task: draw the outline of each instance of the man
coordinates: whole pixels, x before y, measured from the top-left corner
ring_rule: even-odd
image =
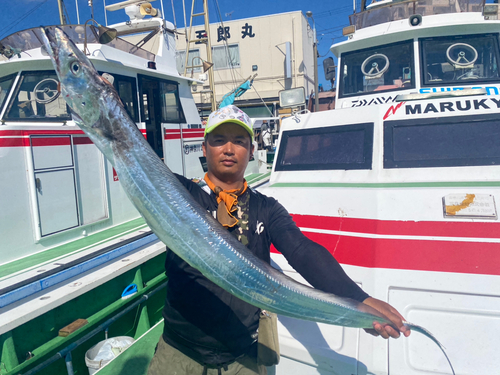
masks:
[[[199,184],[178,175],[180,180],[200,204],[257,256],[270,263],[270,249],[271,243],[284,255],[292,266],[314,287],[341,296],[352,298],[371,306],[386,315],[407,336],[411,333],[403,325],[401,315],[387,303],[370,297],[364,292],[347,276],[338,263],[325,248],[306,238],[297,227],[288,213],[276,200],[249,189],[244,178],[245,170],[254,150],[252,124],[246,113],[232,105],[215,111],[210,115],[205,131],[205,140],[202,146],[208,169],[203,182]],[[238,299],[214,284],[168,249],[166,264],[166,273],[169,279],[164,310],[165,328],[148,371],[148,375],[262,375],[267,373],[265,366],[259,363],[257,357],[257,330],[259,326],[260,309]],[[387,338],[399,338],[399,332],[390,327],[376,323],[369,333]]]
[[[271,130],[266,120],[264,120],[262,125],[261,126],[261,135],[263,147],[268,151],[271,151],[272,147],[272,137]]]

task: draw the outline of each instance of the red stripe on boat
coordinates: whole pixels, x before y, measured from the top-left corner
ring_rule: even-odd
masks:
[[[339,217],[316,216],[310,215],[291,215],[299,227],[329,230],[386,235],[404,235],[427,236],[461,237],[484,238],[500,238],[500,225],[496,222],[473,222],[429,221],[414,221],[380,220]]]
[[[68,146],[71,144],[70,137],[68,136],[66,137],[35,137],[31,138],[31,143],[33,147],[46,146]]]
[[[498,223],[464,222],[434,222],[392,221],[300,215],[292,215],[298,226],[304,229],[306,228],[386,235],[438,236],[455,237],[468,237],[477,238],[477,242],[470,242],[447,240],[369,238],[335,234],[304,232],[307,237],[325,247],[340,263],[362,267],[461,273],[493,275],[500,275],[500,243],[490,243],[480,242],[482,238],[498,238]],[[279,253],[273,246],[272,252]]]

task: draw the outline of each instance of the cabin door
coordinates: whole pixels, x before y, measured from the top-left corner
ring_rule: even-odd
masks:
[[[78,212],[74,162],[70,134],[61,136],[34,136],[30,138],[33,160],[36,194],[41,237],[79,226],[79,217]]]
[[[163,148],[163,135],[161,121],[161,111],[160,92],[159,81],[151,77],[139,76],[139,87],[141,98],[141,114],[142,120],[146,125],[147,141],[160,158],[164,159]]]

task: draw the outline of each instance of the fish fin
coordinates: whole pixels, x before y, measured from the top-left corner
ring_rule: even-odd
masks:
[[[405,321],[403,321],[404,325],[412,330],[420,333],[426,336],[439,346],[450,366],[453,375],[455,375],[455,372],[451,362],[448,356],[445,351],[445,347],[435,338],[435,336],[426,329],[418,325]]]

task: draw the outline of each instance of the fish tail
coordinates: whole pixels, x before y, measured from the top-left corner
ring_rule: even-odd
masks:
[[[435,338],[435,336],[426,329],[418,325],[405,321],[403,321],[404,325],[412,330],[420,333],[428,337],[429,338],[438,345],[444,355],[450,366],[453,375],[455,375],[455,372],[451,362],[445,351],[445,347]]]

